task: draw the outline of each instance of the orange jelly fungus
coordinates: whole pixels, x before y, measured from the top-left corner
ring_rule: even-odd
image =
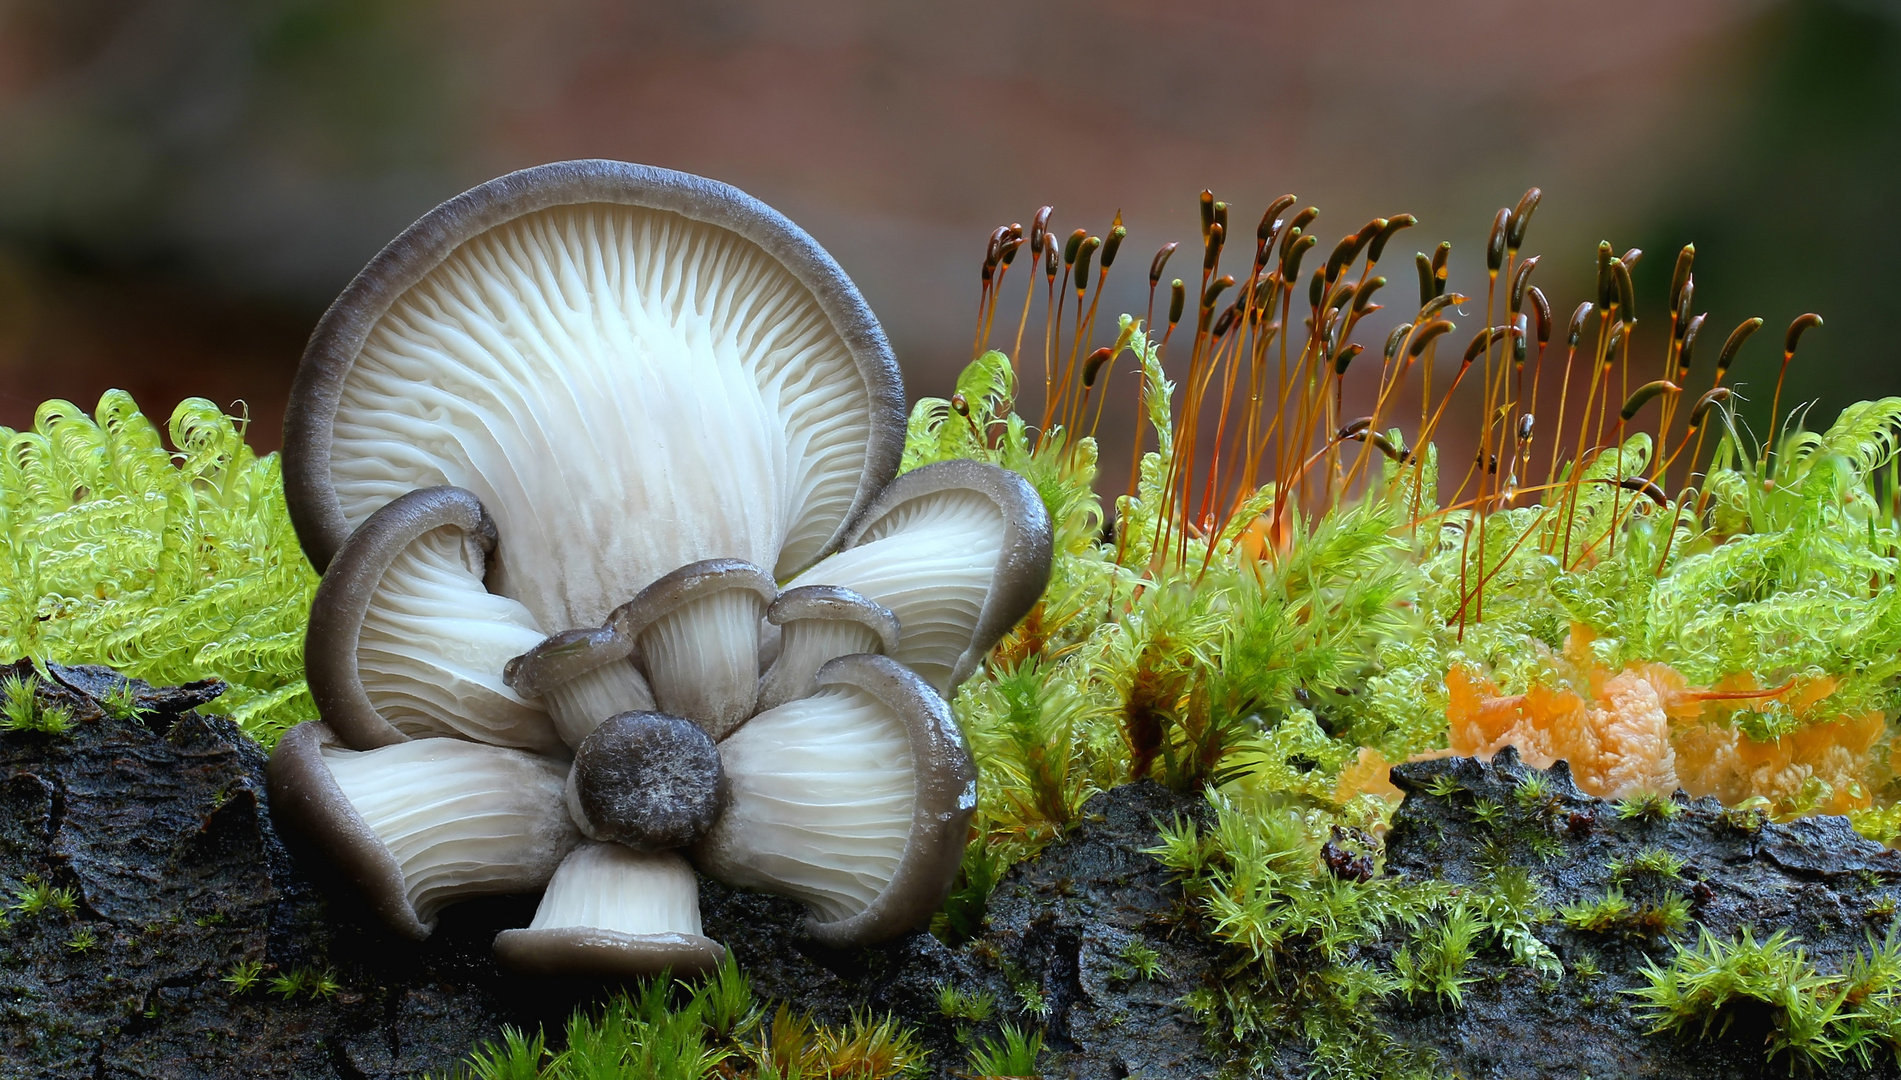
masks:
[[[1639,662],[1613,673],[1591,658],[1589,628],[1574,626],[1563,656],[1549,657],[1558,678],[1551,685],[1535,684],[1522,694],[1501,696],[1492,680],[1468,665],[1455,665],[1447,672],[1449,748],[1437,754],[1488,757],[1507,745],[1516,747],[1526,763],[1542,768],[1566,759],[1581,790],[1605,798],[1671,793],[1679,787],[1695,798],[1710,794],[1730,806],[1760,796],[1779,814],[1798,812],[1842,813],[1870,806],[1869,753],[1886,731],[1881,713],[1811,720],[1804,728],[1769,741],[1752,740],[1727,715],[1740,701],[1777,699],[1800,718],[1819,714],[1836,685],[1829,677],[1762,690],[1751,676],[1728,677],[1711,688],[1693,687],[1669,664]]]
[[[1390,781],[1391,762],[1371,747],[1360,747],[1357,759],[1342,770],[1333,795],[1335,801],[1343,804],[1360,795],[1372,794],[1395,806],[1404,800],[1404,792]]]

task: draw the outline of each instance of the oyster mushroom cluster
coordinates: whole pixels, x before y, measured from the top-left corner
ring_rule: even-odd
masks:
[[[579,160],[511,173],[442,204],[382,250],[335,302],[314,333],[292,391],[283,458],[290,511],[306,555],[322,573],[305,645],[308,681],[322,718],[287,732],[269,763],[273,813],[324,851],[384,923],[414,939],[428,936],[444,906],[474,895],[543,891],[531,925],[498,935],[497,958],[518,973],[621,975],[704,970],[724,955],[701,931],[696,873],[801,900],[812,936],[838,947],[873,942],[924,924],[950,888],[975,806],[975,769],[945,699],[1038,598],[1048,578],[1051,536],[1042,503],[1020,477],[986,464],[954,460],[896,476],[904,432],[904,394],[887,340],[851,281],[810,237],[773,210],[723,183],[628,163]]]

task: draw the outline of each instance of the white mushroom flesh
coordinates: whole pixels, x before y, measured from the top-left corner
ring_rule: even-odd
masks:
[[[810,905],[828,922],[862,913],[894,878],[912,828],[916,786],[913,751],[902,719],[874,696],[852,687],[835,687],[758,714],[719,745],[729,787],[729,806],[701,849],[710,872],[731,884],[789,895]]]
[[[883,644],[877,632],[861,623],[845,619],[813,619],[792,620],[782,627],[778,657],[761,681],[757,708],[769,709],[799,697],[808,696],[816,691],[815,675],[819,668],[835,657],[863,653],[883,653]]]
[[[951,675],[960,657],[970,648],[980,614],[991,589],[1006,533],[1006,523],[996,503],[979,493],[952,489],[924,495],[903,504],[876,522],[854,546],[831,557],[787,584],[786,589],[818,583],[846,586],[893,611],[900,623],[899,644],[893,658],[913,669],[942,694],[948,692]]]
[[[369,701],[389,724],[412,739],[446,734],[499,745],[549,749],[560,745],[549,717],[541,705],[516,695],[500,676],[506,661],[540,641],[543,635],[521,603],[485,591],[461,531],[446,526],[424,534],[398,554],[374,590],[359,635],[357,655],[358,676]]]
[[[645,680],[629,660],[615,660],[580,675],[548,690],[544,697],[561,738],[571,747],[576,747],[606,719],[625,711],[652,711],[655,707],[654,698]]]
[[[640,655],[659,710],[695,721],[717,740],[752,713],[758,684],[759,629],[768,601],[750,587],[725,588],[696,597],[658,619],[640,633],[638,641]]]
[[[580,927],[604,929],[634,935],[675,934],[702,935],[697,879],[690,865],[677,852],[642,853],[618,844],[589,840],[577,847],[555,872],[528,928],[534,930]]]
[[[866,380],[816,299],[775,259],[735,233],[663,210],[583,204],[534,212],[468,240],[396,300],[373,328],[341,387],[330,455],[331,478],[350,528],[392,499],[417,487],[452,483],[477,495],[505,538],[491,582],[498,592],[520,599],[543,627],[597,625],[610,609],[675,567],[714,557],[738,557],[788,576],[814,561],[851,510],[866,464],[873,412]]]
[[[403,874],[407,898],[420,920],[430,924],[441,907],[466,896],[524,890],[548,875],[578,836],[569,820],[564,795],[567,767],[557,762],[519,751],[442,738],[413,740],[363,752],[324,746],[321,758],[352,807],[394,857]]]

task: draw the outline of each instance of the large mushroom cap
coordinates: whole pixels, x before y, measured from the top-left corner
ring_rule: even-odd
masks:
[[[608,611],[675,567],[717,557],[744,559],[784,579],[824,556],[895,471],[903,438],[903,394],[888,342],[851,282],[816,242],[777,212],[727,185],[671,171],[611,161],[573,161],[521,170],[471,190],[433,210],[381,251],[326,313],[305,353],[286,416],[285,480],[293,522],[313,564],[325,567],[352,531],[383,505],[415,488],[454,484],[473,493],[492,516],[502,539],[487,572],[490,589],[520,601],[543,628],[599,625]]]

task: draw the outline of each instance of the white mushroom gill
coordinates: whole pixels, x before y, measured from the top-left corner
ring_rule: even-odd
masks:
[[[373,592],[358,638],[357,672],[368,700],[389,724],[410,738],[451,735],[499,745],[549,749],[560,746],[546,710],[512,692],[500,675],[508,659],[532,646],[543,637],[521,603],[485,591],[468,553],[466,536],[459,530],[445,527],[425,533],[396,556]]]
[[[373,328],[345,380],[335,416],[329,469],[345,518],[353,528],[377,508],[412,488],[448,483],[472,490],[495,519],[502,541],[490,581],[497,591],[521,600],[543,627],[589,626],[663,573],[702,559],[734,556],[788,575],[814,560],[849,512],[865,469],[874,413],[865,378],[815,298],[776,259],[734,233],[666,211],[594,204],[549,209],[525,215],[465,242],[400,297]]]
[[[650,711],[656,706],[647,682],[629,660],[616,660],[581,674],[570,680],[550,688],[544,696],[557,729],[568,746],[576,747],[608,718],[625,711]]]
[[[790,582],[787,589],[820,583],[846,586],[890,609],[900,622],[899,646],[892,658],[909,666],[941,693],[947,693],[953,668],[967,649],[992,586],[1007,527],[996,502],[977,492],[949,489],[911,499],[877,521],[853,547],[838,553]]]
[[[574,850],[555,872],[528,929],[539,930],[578,927],[610,930],[632,935],[680,934],[701,935],[702,926],[697,897],[698,882],[691,867],[677,852],[642,853],[618,844],[587,840]]]
[[[916,788],[913,752],[904,721],[875,697],[854,687],[836,687],[758,714],[724,741],[719,748],[729,787],[729,806],[700,851],[708,872],[732,884],[784,894],[806,902],[830,922],[863,912],[894,878],[912,830]]]
[[[639,651],[659,710],[695,721],[717,740],[751,714],[759,678],[759,629],[768,601],[751,588],[740,587],[708,592],[661,616],[638,635]]]
[[[809,695],[816,690],[814,677],[819,668],[836,657],[860,653],[882,653],[883,644],[877,632],[860,623],[843,619],[812,618],[789,621],[781,629],[778,654],[767,674],[760,680],[757,709],[770,709],[792,699]]]
[[[325,746],[321,758],[351,806],[401,866],[408,901],[423,924],[432,924],[437,910],[459,898],[489,893],[527,891],[544,881],[578,836],[567,814],[564,798],[566,766],[525,752],[435,737],[360,752]]]

